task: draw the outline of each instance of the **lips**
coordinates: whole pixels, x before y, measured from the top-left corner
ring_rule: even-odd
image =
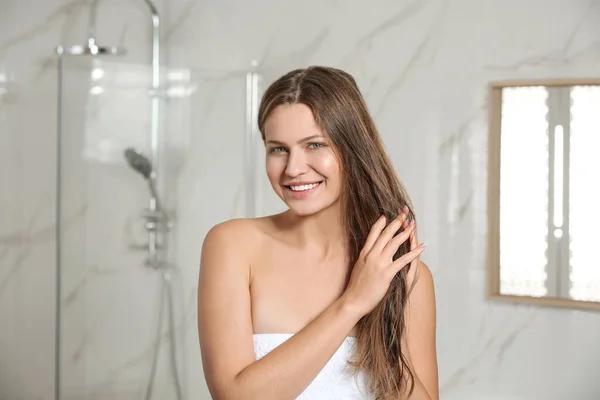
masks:
[[[305,182],[289,185],[285,185],[287,191],[293,198],[300,199],[306,198],[314,193],[322,185],[322,181],[318,182],[314,182],[306,183]]]

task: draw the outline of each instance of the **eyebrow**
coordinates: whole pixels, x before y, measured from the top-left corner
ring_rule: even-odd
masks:
[[[309,141],[316,138],[323,138],[324,136],[320,134],[316,134],[308,137],[306,137],[298,141],[297,144],[301,144],[301,143]],[[283,145],[286,144],[280,141],[270,139],[265,142],[268,144],[270,143],[273,144]]]

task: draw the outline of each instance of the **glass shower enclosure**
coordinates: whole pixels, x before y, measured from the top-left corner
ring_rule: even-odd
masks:
[[[259,216],[276,211],[281,205],[271,188],[264,170],[264,148],[256,124],[258,104],[264,85],[262,75],[252,70],[226,74],[190,68],[162,68],[160,89],[151,87],[152,71],[150,65],[131,63],[117,57],[63,57],[59,59],[57,222],[57,282],[56,399],[185,399],[206,397],[196,327],[196,295],[199,260],[202,238],[213,225],[231,218]],[[168,220],[163,225],[149,218],[157,214],[150,209],[154,196]],[[158,102],[159,116],[156,143],[152,142],[153,101]],[[152,229],[159,229],[158,264],[152,256]]]

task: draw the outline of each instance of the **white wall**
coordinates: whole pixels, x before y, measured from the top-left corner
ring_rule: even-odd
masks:
[[[189,77],[183,83],[190,94],[169,100],[165,136],[172,138],[163,167],[169,202],[178,210],[172,257],[180,268],[177,328],[183,340],[186,391],[190,398],[209,398],[203,382],[195,324],[195,294],[199,253],[203,235],[215,223],[244,213],[244,139],[245,75],[255,58],[266,83],[288,70],[313,64],[324,64],[344,68],[357,78],[394,162],[416,204],[420,222],[420,238],[428,244],[424,258],[433,271],[437,290],[440,384],[442,399],[592,399],[600,397],[600,384],[594,372],[599,352],[600,315],[596,313],[487,302],[485,296],[487,117],[486,83],[491,80],[520,78],[597,77],[600,63],[600,3],[587,0],[537,0],[373,1],[317,2],[171,0],[162,6],[167,65]],[[0,399],[52,398],[53,372],[54,265],[53,238],[56,82],[55,65],[50,61],[55,44],[83,42],[87,13],[83,2],[39,1],[28,0],[0,6],[0,72],[10,77],[10,91],[0,96],[0,183],[1,187],[0,264]],[[87,232],[82,245],[69,253],[84,259],[81,271],[74,260],[69,278],[84,289],[69,299],[74,310],[64,331],[72,388],[92,398],[130,398],[142,392],[148,376],[159,278],[137,264],[143,255],[126,250],[137,225],[136,212],[145,205],[145,186],[123,166],[88,165],[87,170],[95,184],[83,196],[85,207],[78,232]],[[142,2],[107,2],[101,9],[99,39],[110,44],[120,41],[132,50],[130,71],[149,59],[149,30]],[[173,399],[166,352],[161,353],[159,394]],[[280,208],[264,182],[256,190],[264,214]],[[110,192],[119,193],[120,202],[107,206],[100,200],[111,201]],[[103,247],[97,243],[111,233],[118,238]],[[68,121],[90,121],[77,113],[73,113]],[[132,106],[132,121],[144,112]],[[107,212],[108,218],[98,217],[100,208]],[[137,325],[136,340],[132,340],[131,331]]]

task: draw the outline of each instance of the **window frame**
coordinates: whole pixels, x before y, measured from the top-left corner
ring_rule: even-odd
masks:
[[[539,297],[503,294],[500,293],[500,167],[501,153],[500,148],[501,142],[502,100],[502,93],[504,88],[528,86],[544,86],[548,89],[573,86],[600,86],[600,78],[583,79],[576,79],[518,80],[502,81],[493,81],[488,83],[488,179],[487,202],[487,217],[488,223],[487,234],[487,287],[486,294],[488,300],[514,302],[555,307],[595,310],[600,310],[600,302],[576,300],[567,298],[551,297]]]

